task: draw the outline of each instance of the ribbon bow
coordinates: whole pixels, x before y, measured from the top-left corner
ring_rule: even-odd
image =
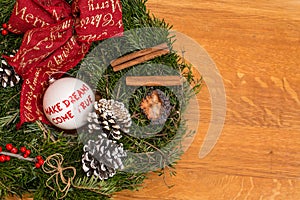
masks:
[[[76,169],[73,167],[67,167],[63,168],[62,166],[63,160],[64,160],[62,155],[58,153],[48,157],[45,161],[44,165],[41,167],[43,167],[43,171],[48,174],[52,174],[46,182],[46,186],[52,190],[56,192],[56,197],[59,199],[63,199],[67,194],[69,190],[73,183],[73,181],[76,175]],[[51,186],[50,186],[49,182],[55,177],[55,181],[54,182],[58,188],[58,191],[63,194],[60,198],[59,195],[55,188]],[[71,170],[72,174],[72,176],[66,179],[62,172],[66,171],[67,170]],[[60,183],[62,183],[66,186],[63,188],[61,188]]]
[[[78,64],[89,50],[91,42],[108,38],[115,36],[121,36],[123,31],[122,16],[122,9],[120,0],[74,0],[71,7],[65,0],[17,0],[12,14],[9,20],[8,28],[11,32],[19,34],[25,33],[21,46],[17,53],[14,57],[3,56],[7,61],[23,79],[20,103],[20,123],[17,125],[18,129],[24,122],[32,122],[39,120],[45,123],[49,123],[43,112],[42,103],[42,97],[48,85],[49,77],[56,72],[65,72],[74,67]],[[55,79],[62,75],[57,73]]]

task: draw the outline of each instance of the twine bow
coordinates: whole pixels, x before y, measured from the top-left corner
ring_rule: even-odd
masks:
[[[62,165],[64,160],[62,155],[58,153],[48,157],[45,161],[45,162],[43,166],[43,171],[48,174],[52,174],[48,179],[46,182],[46,186],[55,192],[58,199],[63,199],[68,193],[70,188],[73,184],[73,181],[76,176],[76,169],[73,167],[67,167],[63,168]],[[64,172],[68,171],[69,169],[72,173],[72,176],[67,178],[64,176]],[[54,182],[58,189],[58,191],[53,187],[49,185],[52,180],[53,182]],[[61,183],[65,185],[62,189],[61,184]],[[61,195],[62,193],[62,196],[59,195],[59,191]],[[53,181],[53,177],[54,179],[55,177],[55,181]]]
[[[20,121],[17,127],[19,128],[24,122],[32,122],[39,120],[45,123],[49,123],[43,113],[42,104],[42,97],[48,85],[48,79],[50,75],[58,71],[65,72],[77,65],[89,50],[91,42],[108,38],[122,35],[123,30],[122,17],[122,10],[120,0],[112,0],[108,1],[104,0],[74,0],[71,7],[65,0],[17,0],[12,14],[10,18],[8,27],[9,31],[19,34],[25,33],[21,46],[14,57],[3,56],[7,61],[23,79],[20,103]],[[58,75],[54,78],[58,78],[62,75]]]

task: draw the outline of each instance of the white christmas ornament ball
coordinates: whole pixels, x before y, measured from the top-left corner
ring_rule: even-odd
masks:
[[[54,125],[59,128],[67,130],[70,130],[79,128],[87,123],[87,117],[88,113],[92,110],[95,99],[95,96],[91,88],[84,82],[78,79],[74,78],[66,77],[68,78],[62,78],[53,82],[47,89],[44,95],[43,100],[43,107],[44,113],[49,121]]]

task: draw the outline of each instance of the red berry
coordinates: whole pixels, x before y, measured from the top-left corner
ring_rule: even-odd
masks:
[[[24,159],[25,158],[29,157],[29,155],[25,153],[26,154],[23,154]]]
[[[6,161],[5,155],[0,155],[0,162],[2,163]]]
[[[10,151],[13,149],[13,145],[9,143],[10,144],[6,144],[6,148],[9,152]]]
[[[3,23],[2,26],[3,29],[7,29],[8,27],[9,26],[5,23]]]
[[[31,153],[31,152],[28,148],[25,152],[25,154],[28,154],[28,157]]]
[[[37,160],[42,160],[42,156],[39,155],[37,156],[36,157]]]
[[[11,159],[11,157],[9,156],[5,156],[5,161],[10,161]]]
[[[25,153],[26,149],[27,151],[26,146],[25,148],[24,146],[20,148],[20,152]]]
[[[4,29],[1,31],[2,36],[3,35],[4,36],[8,35],[8,31]]]
[[[14,147],[10,150],[11,153],[16,154],[18,153],[18,149]]]
[[[42,167],[41,166],[39,163],[35,163],[35,167],[38,168]]]
[[[2,147],[0,145],[0,152],[2,152]]]
[[[44,160],[40,159],[42,160],[38,160],[38,162],[36,163],[38,163],[42,166],[44,164]]]

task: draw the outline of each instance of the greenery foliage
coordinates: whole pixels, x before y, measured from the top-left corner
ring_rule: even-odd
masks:
[[[8,142],[18,147],[25,146],[32,151],[32,155],[41,155],[45,158],[56,153],[62,154],[64,158],[63,167],[71,166],[77,168],[77,174],[70,190],[65,199],[109,199],[113,193],[126,189],[137,190],[147,175],[143,170],[134,173],[128,172],[119,172],[113,177],[105,181],[87,178],[82,170],[81,157],[84,138],[78,139],[76,133],[62,131],[40,123],[27,123],[17,130],[16,125],[19,120],[19,104],[21,84],[11,88],[0,88],[0,146],[4,147]],[[126,150],[137,153],[147,153],[136,160],[127,159],[129,163],[141,163],[141,169],[151,166],[153,170],[162,169],[167,166],[172,167],[175,162],[181,156],[180,142],[187,134],[180,113],[184,111],[186,105],[180,104],[175,94],[169,89],[162,87],[157,87],[165,92],[170,99],[172,106],[172,111],[164,127],[159,133],[146,138],[137,138],[132,136],[140,130],[133,131],[131,135],[125,135],[121,140]],[[0,199],[10,195],[22,195],[28,193],[32,194],[35,199],[55,199],[57,194],[46,186],[46,182],[50,176],[39,169],[35,169],[33,163],[11,158],[11,162],[0,163]],[[123,12],[123,21],[125,30],[147,27],[158,27],[167,30],[172,29],[167,23],[150,15],[146,8],[146,0],[122,0]],[[109,50],[103,57],[102,63],[95,63],[98,70],[91,72],[97,82],[97,88],[100,95],[104,98],[111,98],[118,99],[127,92],[120,90],[117,96],[114,92],[115,85],[128,70],[115,73],[109,68],[103,72],[101,66],[107,65],[111,59]],[[180,74],[186,77],[188,84],[183,86],[184,96],[183,102],[187,102],[192,92],[189,84],[194,83],[196,90],[201,83],[194,79],[189,66],[183,63],[179,63],[179,58],[174,52],[147,62],[170,66]],[[123,53],[122,46],[130,47],[134,50],[144,48],[151,45],[166,42],[172,46],[168,31],[155,34],[155,39],[152,34],[136,39],[132,34],[133,40],[126,40],[127,44],[123,44],[120,38],[115,40],[116,46],[111,51]],[[134,122],[142,127],[148,125],[149,121],[145,116],[139,106],[142,99],[154,88],[140,87],[128,100],[130,111],[133,117]],[[0,35],[0,55],[9,54],[14,50],[18,49],[22,40],[22,35],[9,34],[5,36]],[[0,0],[0,22],[7,22],[15,3],[15,0]],[[76,77],[78,66],[69,72]],[[152,153],[160,148],[158,155]],[[95,42],[90,50],[95,46],[101,42]],[[154,164],[149,158],[156,158]],[[163,150],[166,145],[170,150]],[[87,74],[77,74],[83,77]],[[144,40],[142,43],[134,41]],[[147,43],[150,37],[152,42]]]

